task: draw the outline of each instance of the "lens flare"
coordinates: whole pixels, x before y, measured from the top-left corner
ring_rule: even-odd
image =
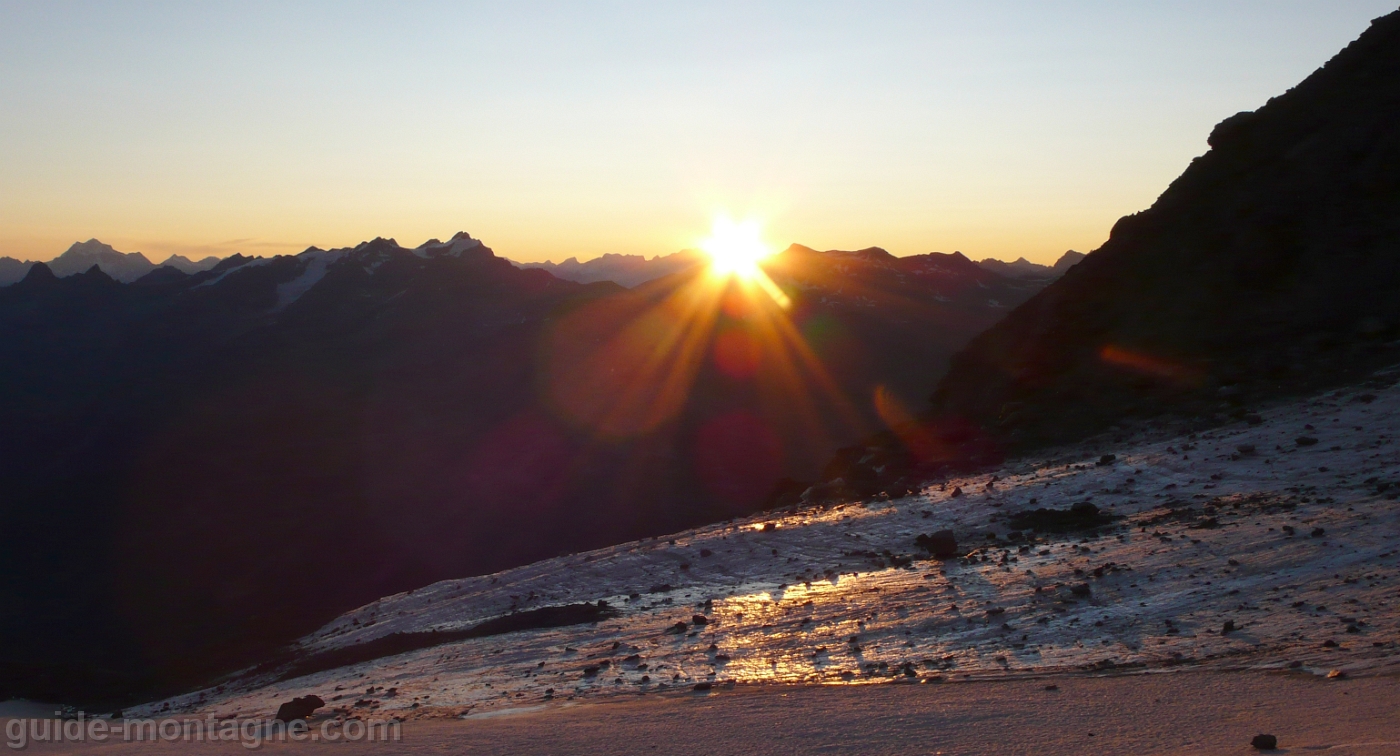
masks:
[[[859,436],[867,430],[865,421],[794,323],[793,300],[767,273],[792,275],[782,255],[758,265],[768,251],[757,239],[758,225],[716,221],[713,244],[706,244],[722,275],[705,265],[623,295],[604,297],[559,313],[541,341],[542,390],[555,417],[605,445],[655,437],[658,450],[668,444],[658,442],[692,426],[687,418],[716,417],[741,410],[763,429],[742,444],[736,441],[749,426],[733,418],[697,436],[696,470],[713,490],[732,500],[757,501],[772,479],[781,474],[786,460],[825,458],[838,439]]]

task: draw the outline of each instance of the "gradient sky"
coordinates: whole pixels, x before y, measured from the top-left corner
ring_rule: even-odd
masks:
[[[1118,217],[1145,208],[1205,145],[1212,124],[1294,86],[1395,5],[1394,0],[1281,0],[1185,2],[1045,2],[498,3],[0,2],[0,255],[45,260],[89,236],[159,259],[169,254],[278,254],[390,236],[409,246],[466,229],[505,256],[524,261],[623,253],[656,255],[695,245],[719,211],[762,219],[768,242],[830,248],[884,247],[897,254],[960,250],[970,256],[1051,261],[1066,249],[1095,249]]]

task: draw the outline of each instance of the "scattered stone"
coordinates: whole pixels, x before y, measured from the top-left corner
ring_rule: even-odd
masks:
[[[1222,635],[1231,633],[1236,630],[1236,626],[1234,620],[1226,620],[1222,628]]]
[[[1325,529],[1319,527],[1315,527],[1311,532],[1311,537],[1316,538],[1322,537],[1325,533]]]
[[[1253,444],[1241,444],[1237,446],[1237,451],[1242,455],[1250,455],[1255,453],[1257,447]]]
[[[709,624],[709,620],[704,614],[695,614],[692,618],[692,623],[697,626],[703,626]]]
[[[703,682],[698,682],[693,686],[693,690],[701,692],[712,690],[713,684],[707,681],[701,681]]]
[[[1103,454],[1095,465],[1100,466],[1107,466],[1113,464],[1116,460],[1116,455],[1112,454]]]
[[[1301,436],[1295,439],[1296,446],[1302,447],[1315,445],[1319,442],[1317,438],[1306,436]]]
[[[1329,671],[1326,675],[1327,679],[1344,679],[1347,677],[1347,673],[1339,669],[1334,669]]]
[[[949,494],[949,498],[955,498],[961,496],[963,493],[961,487],[955,487],[951,493]]]

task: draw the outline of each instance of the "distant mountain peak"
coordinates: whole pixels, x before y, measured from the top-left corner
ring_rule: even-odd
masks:
[[[668,255],[658,255],[648,259],[645,255],[609,253],[581,262],[575,256],[571,256],[558,263],[551,262],[511,263],[521,268],[545,270],[558,278],[579,283],[610,281],[629,288],[685,270],[703,262],[702,254],[692,250],[682,250]]]
[[[1011,262],[990,258],[981,259],[976,264],[986,270],[1013,278],[1050,280],[1058,277],[1086,256],[1082,253],[1069,249],[1052,265],[1044,265],[1031,262],[1022,256]]]
[[[140,252],[124,253],[94,237],[84,241],[74,242],[68,249],[45,265],[44,270],[57,278],[86,274],[95,266],[106,276],[123,283],[131,283],[162,267],[171,267],[189,275],[213,268],[219,263],[218,257],[208,256],[197,262],[179,254],[172,254],[158,266]],[[0,256],[0,287],[21,281],[31,272],[35,263]]]
[[[156,268],[171,268],[188,275],[210,269],[219,263],[220,259],[214,256],[207,256],[197,261],[180,254],[172,254]]]
[[[99,265],[94,264],[84,272],[77,274],[77,278],[87,281],[98,282],[115,282],[115,279],[104,271]]]
[[[73,242],[64,254],[76,252],[80,253],[88,251],[103,251],[122,254],[109,245],[102,242],[98,239],[94,237],[84,241]]]
[[[424,258],[443,256],[454,257],[460,257],[465,253],[479,250],[484,251],[486,255],[494,256],[494,253],[479,240],[472,237],[468,232],[460,231],[452,236],[447,243],[441,242],[436,239],[431,239],[413,250],[414,254]]]
[[[42,262],[34,262],[29,268],[21,283],[28,285],[32,285],[50,281],[55,281],[57,277],[49,266]]]
[[[138,252],[123,253],[95,238],[91,238],[86,241],[73,243],[58,259],[69,256],[115,255],[127,258],[138,258],[149,261],[142,253]]]
[[[82,242],[76,242],[49,264],[56,276],[62,277],[84,273],[95,265],[102,269],[105,274],[118,281],[127,282],[134,281],[158,267],[140,252],[123,253],[95,238]]]

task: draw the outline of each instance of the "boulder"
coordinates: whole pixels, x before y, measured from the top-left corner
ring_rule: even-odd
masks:
[[[1277,750],[1277,737],[1271,734],[1260,734],[1253,737],[1251,741],[1251,746],[1258,750]]]
[[[921,534],[915,540],[915,544],[937,558],[950,558],[957,555],[958,545],[952,530],[942,530],[929,534]]]
[[[306,719],[325,703],[320,697],[313,695],[294,698],[290,701],[281,704],[274,718],[276,721],[287,722]]]

